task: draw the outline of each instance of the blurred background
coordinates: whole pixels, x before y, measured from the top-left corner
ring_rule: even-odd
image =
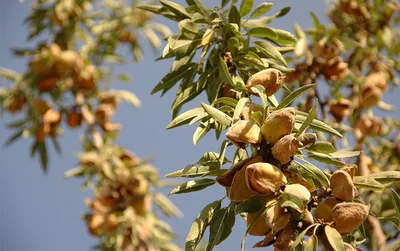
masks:
[[[84,203],[84,198],[89,197],[90,193],[82,191],[80,187],[82,181],[77,178],[63,179],[63,173],[76,165],[76,153],[80,152],[79,130],[73,131],[66,129],[65,135],[60,141],[63,151],[60,157],[54,151],[50,153],[49,171],[46,176],[41,172],[38,159],[29,159],[30,139],[20,140],[8,147],[0,146],[0,251],[71,251],[90,250],[97,240],[89,235],[80,215],[87,210]],[[127,104],[123,104],[115,117],[115,121],[124,125],[118,142],[142,158],[154,157],[153,165],[158,168],[161,176],[196,162],[207,151],[219,151],[220,142],[216,142],[213,132],[209,134],[194,147],[191,136],[197,126],[186,126],[166,131],[165,127],[171,120],[170,107],[175,92],[171,91],[162,98],[157,95],[151,96],[150,91],[169,70],[172,62],[168,60],[155,62],[154,59],[160,55],[161,51],[153,51],[145,45],[145,60],[139,63],[133,63],[130,57],[126,60],[132,63],[113,69],[117,72],[129,72],[132,78],[132,84],[116,84],[114,88],[124,88],[132,91],[142,100],[142,108],[136,109]],[[33,47],[34,43],[26,43],[27,27],[24,26],[23,21],[29,13],[29,3],[23,3],[13,0],[0,0],[0,66],[23,72],[28,63],[12,56],[10,48]],[[221,186],[213,186],[199,193],[176,195],[170,197],[184,213],[184,219],[166,219],[178,235],[177,242],[180,246],[184,246],[186,236],[194,219],[205,205],[224,196],[225,192]],[[295,22],[304,28],[313,26],[309,11],[316,13],[322,23],[327,23],[325,1],[275,1],[275,11],[289,4],[292,8],[288,15],[273,22],[271,26],[292,31]],[[245,230],[245,222],[238,218],[238,222],[229,238],[214,250],[240,250],[240,243]],[[4,124],[11,119],[9,115],[4,114],[1,118],[0,127],[0,139],[1,145],[11,134]],[[250,249],[260,238],[248,237],[245,249]],[[199,106],[201,97],[186,105],[183,111]],[[156,20],[170,26],[173,31],[177,30],[176,24],[157,17]],[[209,7],[216,5],[215,1],[204,0]],[[386,101],[393,104],[394,96]],[[162,191],[167,195],[169,188]]]

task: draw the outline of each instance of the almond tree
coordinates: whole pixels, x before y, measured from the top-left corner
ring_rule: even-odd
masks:
[[[187,237],[185,250],[195,250],[208,228],[210,233],[206,250],[211,250],[227,238],[233,230],[237,214],[248,223],[241,243],[242,251],[247,234],[263,237],[254,247],[274,246],[274,250],[317,250],[320,244],[327,250],[355,250],[359,247],[375,250],[400,250],[400,241],[389,242],[399,237],[400,199],[398,194],[399,170],[399,140],[393,139],[400,122],[393,118],[379,118],[375,107],[389,112],[394,107],[381,100],[384,93],[397,84],[395,71],[399,72],[400,33],[396,26],[400,22],[399,3],[395,1],[367,1],[343,0],[334,2],[327,14],[334,24],[321,24],[313,12],[314,28],[304,30],[295,24],[296,37],[287,31],[273,28],[269,24],[275,19],[285,16],[289,12],[290,6],[270,15],[273,3],[262,2],[253,7],[253,0],[234,1],[224,0],[220,6],[210,9],[200,0],[187,0],[187,8],[171,1],[160,0],[161,5],[144,4],[140,8],[178,22],[179,32],[168,37],[161,59],[175,58],[170,71],[154,88],[152,93],[166,93],[177,85],[178,89],[171,108],[173,119],[166,129],[199,123],[193,135],[194,144],[211,131],[215,131],[216,138],[225,137],[218,152],[206,152],[197,163],[167,175],[167,177],[182,177],[191,179],[173,189],[170,194],[196,192],[217,184],[226,189],[226,195],[205,206],[194,222]],[[200,103],[200,107],[180,112],[184,104],[204,93],[208,101]],[[321,92],[321,85],[326,85],[327,93]],[[288,66],[288,62],[293,64],[294,70]]]

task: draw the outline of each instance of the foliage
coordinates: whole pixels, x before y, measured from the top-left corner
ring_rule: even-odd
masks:
[[[161,15],[178,23],[179,31],[167,37],[167,44],[160,59],[173,58],[174,62],[169,73],[155,86],[152,92],[164,94],[177,85],[177,92],[171,108],[173,118],[167,129],[200,123],[193,135],[194,145],[210,131],[215,130],[217,141],[225,130],[228,140],[222,142],[220,153],[215,153],[216,158],[207,165],[199,163],[167,175],[167,177],[185,177],[191,180],[173,189],[172,194],[199,191],[214,184],[213,178],[226,189],[227,196],[205,207],[193,224],[187,239],[186,250],[194,250],[209,225],[210,231],[208,250],[222,242],[231,233],[235,218],[234,213],[246,218],[248,227],[242,242],[242,247],[247,234],[265,236],[255,247],[274,245],[276,250],[317,250],[318,242],[328,250],[353,250],[361,244],[372,250],[382,249],[387,241],[398,236],[400,216],[397,212],[398,184],[399,141],[393,138],[399,124],[394,118],[377,118],[374,107],[388,111],[394,107],[380,100],[391,84],[395,87],[397,80],[394,71],[399,71],[398,59],[399,30],[394,28],[399,21],[399,4],[393,1],[336,1],[327,13],[334,24],[322,25],[315,14],[311,12],[315,28],[304,30],[296,23],[295,34],[271,27],[270,22],[289,13],[290,6],[266,17],[273,9],[273,3],[261,3],[256,7],[254,1],[222,1],[221,6],[210,9],[199,0],[193,0],[185,7],[171,1],[160,1],[161,5],[141,5],[140,8]],[[200,107],[180,113],[181,107],[204,92],[209,103],[202,102]],[[329,95],[321,97],[321,85],[326,85]],[[222,207],[220,200],[230,199],[229,206]],[[282,96],[281,101],[275,96],[280,88]],[[307,241],[303,240],[305,235],[311,236]]]

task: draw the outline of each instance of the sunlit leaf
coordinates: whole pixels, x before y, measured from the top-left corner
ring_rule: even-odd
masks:
[[[183,113],[178,116],[172,121],[170,122],[166,128],[167,129],[172,129],[172,128],[180,126],[184,124],[189,123],[189,120],[195,117],[200,114],[204,113],[204,109],[202,108],[194,108]]]
[[[192,180],[184,183],[173,189],[169,194],[170,195],[175,194],[188,193],[197,191],[202,190],[210,186],[215,184],[216,181],[213,179],[200,179],[196,180]]]
[[[255,18],[263,15],[267,12],[271,10],[273,7],[273,3],[268,2],[264,2],[260,4],[259,4],[252,13],[251,12],[250,18]]]

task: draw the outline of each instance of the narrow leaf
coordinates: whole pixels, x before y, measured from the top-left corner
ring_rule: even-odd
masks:
[[[155,193],[154,196],[154,201],[157,206],[168,216],[175,216],[179,218],[183,218],[183,214],[164,194],[160,193]]]
[[[202,102],[201,103],[201,104],[205,111],[217,122],[223,125],[229,126],[231,124],[232,120],[232,118],[227,115],[216,108],[213,107]]]
[[[185,251],[194,251],[201,240],[214,215],[215,211],[216,211],[220,208],[222,200],[218,200],[211,203],[206,206],[196,218],[191,227],[189,233],[186,238]]]
[[[392,190],[391,188],[392,195],[392,199],[393,205],[397,213],[397,217],[400,218],[400,197],[393,188]]]
[[[244,107],[249,100],[248,98],[241,98],[238,102],[235,108],[233,117],[232,118],[233,123],[234,123],[241,118],[240,117],[240,116]]]
[[[383,191],[385,188],[386,187],[374,179],[369,177],[361,176],[355,176],[354,179],[354,185],[359,189],[364,189],[374,191]]]
[[[271,10],[273,7],[273,3],[268,2],[264,2],[260,4],[259,4],[252,13],[251,12],[250,18],[255,18],[263,15],[267,12]]]
[[[249,12],[250,14],[251,8],[252,10],[254,0],[242,0],[240,8],[240,15],[241,17],[246,16]]]
[[[316,115],[316,101],[313,107],[310,111],[308,116],[301,126],[298,131],[295,135],[295,137],[297,137],[303,133],[310,125],[314,119]]]
[[[192,180],[184,183],[178,186],[172,190],[169,194],[169,195],[176,194],[188,193],[197,191],[205,189],[205,188],[214,184],[215,184],[215,180],[213,179],[200,179],[196,180]]]
[[[219,57],[219,64],[220,76],[224,81],[233,87],[235,86],[235,83],[234,83],[232,78],[229,72],[229,70],[225,62],[222,57]]]
[[[281,54],[277,49],[277,48],[273,46],[267,42],[261,41],[255,41],[254,43],[256,47],[260,52],[266,56],[274,59],[278,61],[277,62],[281,63],[283,66],[288,67],[287,63],[286,62]]]
[[[172,128],[180,126],[186,123],[189,123],[189,120],[195,117],[200,114],[204,113],[204,109],[202,108],[194,108],[183,113],[178,116],[172,121],[170,122],[166,128],[167,129],[172,129]]]
[[[325,234],[328,240],[334,251],[345,251],[343,240],[339,232],[334,228],[328,225],[326,225],[324,229],[325,230]]]
[[[292,103],[295,100],[309,89],[314,87],[317,85],[315,84],[310,84],[303,86],[296,90],[291,93],[287,96],[285,98],[277,107],[276,109],[281,109],[286,107]]]

